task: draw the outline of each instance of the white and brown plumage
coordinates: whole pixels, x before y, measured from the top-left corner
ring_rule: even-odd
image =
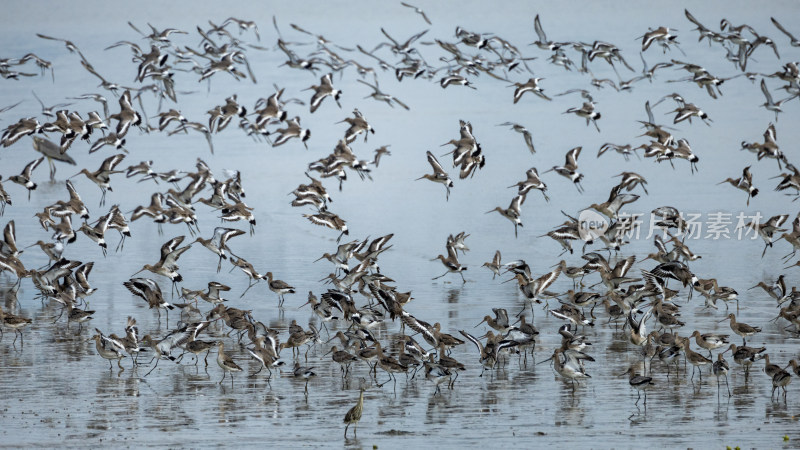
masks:
[[[172,281],[174,288],[176,283],[182,281],[183,277],[177,272],[179,269],[177,262],[178,258],[186,251],[191,248],[191,244],[178,248],[185,238],[185,236],[179,236],[166,242],[161,248],[160,252],[161,256],[159,261],[154,265],[147,264],[140,270],[133,275],[146,270],[167,277]]]
[[[467,283],[463,275],[463,271],[467,271],[467,267],[460,264],[458,260],[457,254],[454,247],[450,246],[447,246],[448,257],[446,259],[443,255],[439,255],[432,260],[440,260],[445,267],[447,268],[447,272],[439,276],[432,278],[435,280],[444,276],[450,273],[457,273],[461,276],[464,283]]]
[[[8,180],[25,187],[28,191],[28,199],[30,200],[31,191],[35,190],[38,185],[32,181],[32,171],[44,161],[45,157],[41,157],[27,164],[19,175],[15,175],[8,178]]]
[[[449,201],[450,188],[453,188],[453,183],[449,176],[445,171],[434,155],[430,151],[426,151],[427,157],[429,163],[433,169],[433,174],[426,174],[416,180],[426,179],[435,182],[444,184],[446,191],[446,197]]]
[[[547,185],[541,181],[537,169],[534,166],[526,171],[526,180],[516,183],[508,188],[518,187],[518,195],[525,195],[532,190],[540,190],[546,201],[549,202],[549,198],[546,193],[547,189]]]
[[[521,206],[525,200],[525,195],[518,195],[513,198],[509,207],[505,209],[498,207],[485,213],[488,214],[496,211],[509,220],[514,224],[515,230],[515,237],[518,237],[517,228],[523,226],[521,219]]]
[[[282,306],[284,301],[284,295],[288,293],[295,293],[295,288],[283,281],[277,279],[273,279],[273,275],[271,272],[267,272],[263,277],[267,278],[269,289],[279,295],[279,306]]]
[[[24,347],[24,339],[21,330],[32,323],[31,319],[12,314],[6,313],[0,307],[0,328],[5,327],[14,330],[15,334],[15,338],[12,345],[16,343],[17,335],[20,339],[21,343]],[[0,337],[2,337],[2,330],[0,330]]]
[[[743,346],[746,346],[746,338],[754,335],[762,331],[760,327],[754,327],[742,322],[737,322],[734,314],[731,313],[722,320],[723,321],[730,319],[730,327],[732,331],[737,334],[743,338]]]
[[[342,107],[339,101],[342,91],[334,88],[332,84],[332,74],[323,75],[320,80],[320,85],[313,85],[308,89],[315,91],[310,101],[310,112],[313,113],[319,108],[322,102],[326,97],[331,96],[340,108]]]
[[[622,178],[618,186],[622,189],[623,188],[629,192],[633,190],[637,186],[641,186],[645,193],[649,195],[646,186],[647,182],[645,178],[637,173],[631,172],[622,172],[614,177],[622,177]]]
[[[701,334],[699,331],[695,330],[690,337],[694,337],[697,345],[709,351],[709,355],[711,356],[711,351],[722,347],[728,344],[728,335],[709,333]]]
[[[286,122],[286,127],[277,129],[274,133],[279,135],[277,139],[273,142],[272,146],[275,147],[282,145],[292,138],[299,138],[307,150],[308,148],[306,141],[310,138],[311,134],[310,130],[300,127],[300,117],[296,117]]]
[[[147,302],[150,309],[156,308],[160,319],[160,309],[165,309],[167,312],[167,323],[169,323],[168,316],[168,311],[174,309],[174,306],[165,301],[161,290],[156,281],[148,278],[132,278],[128,281],[122,283],[132,294],[141,298]]]
[[[343,235],[348,235],[349,231],[345,221],[335,214],[327,211],[321,211],[315,214],[304,214],[303,217],[305,217],[313,224],[327,227],[342,232],[337,239],[337,244]]]
[[[225,250],[231,251],[227,246],[227,241],[232,238],[246,233],[243,230],[220,227],[214,228],[214,235],[209,239],[204,239],[201,237],[197,237],[195,241],[199,243],[219,257],[217,272],[219,272],[221,268],[222,260],[227,258]]]
[[[545,294],[547,288],[555,282],[561,273],[562,268],[559,266],[554,270],[545,274],[534,280],[531,280],[521,273],[517,273],[515,277],[518,283],[520,291],[526,296],[526,299],[530,300],[532,316],[533,316],[532,304],[533,302],[540,303],[539,297]],[[524,305],[523,308],[517,315],[518,317],[525,311]]]
[[[104,335],[99,329],[95,329],[97,334],[92,337],[95,341],[98,354],[103,358],[109,360],[110,368],[112,370],[111,360],[117,360],[119,368],[124,370],[120,363],[121,359],[125,357],[125,350],[122,344]]]
[[[72,177],[83,174],[91,181],[95,183],[101,190],[102,194],[100,202],[100,207],[105,204],[106,191],[113,191],[110,185],[110,176],[113,174],[122,173],[123,171],[114,169],[124,160],[125,156],[124,154],[117,154],[105,159],[102,163],[100,168],[96,172],[91,172],[85,168]]]
[[[585,371],[585,370],[580,364],[575,362],[575,360],[569,358],[565,352],[559,348],[555,350],[553,354],[554,370],[560,375],[570,380],[573,388],[573,393],[575,388],[574,384],[575,380],[580,380],[588,378],[592,378]],[[564,360],[562,363],[560,355],[564,354]]]
[[[654,30],[650,30],[642,36],[642,52],[646,51],[653,42],[657,42],[663,46],[665,52],[669,43],[676,43],[677,36],[670,33],[670,28],[662,26]]]
[[[41,131],[42,127],[36,118],[31,117],[21,119],[16,123],[9,126],[4,130],[0,139],[0,143],[4,147],[8,147],[10,146],[25,136],[31,135]]]
[[[108,118],[119,121],[116,128],[116,134],[121,138],[126,135],[131,126],[139,126],[142,122],[142,115],[134,109],[131,103],[131,95],[129,90],[127,90],[120,96],[119,103],[121,109],[119,113],[113,114]]]
[[[222,216],[220,216],[220,220],[232,222],[242,220],[246,220],[249,224],[250,234],[254,235],[254,228],[256,224],[256,219],[252,212],[253,208],[248,206],[243,202],[239,201],[233,205],[225,207],[221,209]]]
[[[749,205],[750,198],[758,195],[759,191],[752,183],[752,175],[750,171],[750,166],[748,166],[743,169],[742,176],[736,179],[729,178],[717,184],[729,183],[736,188],[748,193],[747,202],[748,207]]]
[[[553,171],[571,180],[575,185],[579,192],[583,193],[583,189],[580,183],[584,176],[577,171],[578,167],[577,160],[583,147],[578,147],[570,149],[566,154],[566,158],[564,166],[555,166],[544,173]]]
[[[483,263],[482,267],[486,267],[493,272],[493,280],[496,276],[500,275],[499,271],[502,265],[501,260],[501,251],[497,250],[491,262],[487,262]]]
[[[542,89],[539,85],[540,80],[541,82],[545,78],[540,78],[530,78],[527,82],[523,83],[515,83],[511,85],[516,87],[513,98],[513,102],[516,104],[521,98],[524,93],[528,92],[532,92],[536,95],[546,100],[550,101],[551,99],[544,94]]]
[[[633,371],[633,368],[629,368],[623,375],[629,375],[629,382],[630,386],[637,390],[638,395],[636,403],[637,405],[641,397],[641,392],[644,392],[645,394],[644,404],[646,405],[646,390],[651,386],[655,384],[652,381],[652,377],[643,376],[638,374]]]
[[[601,113],[595,111],[595,106],[594,102],[584,102],[580,108],[574,107],[569,109],[564,113],[572,113],[578,116],[586,119],[587,127],[590,122],[593,123],[599,133],[599,127],[597,124],[597,120],[601,118]]]
[[[354,117],[350,118],[350,117],[344,119],[338,123],[345,122],[351,126],[345,131],[345,140],[347,144],[352,143],[358,135],[363,133],[365,136],[365,142],[367,142],[367,137],[370,133],[374,134],[376,132],[363,115],[357,108],[353,110]]]
[[[105,258],[107,251],[107,244],[105,240],[105,233],[108,228],[112,214],[106,214],[108,215],[101,216],[93,227],[86,223],[81,224],[81,226],[78,231],[82,232],[93,241],[97,243],[101,248]]]
[[[224,380],[226,375],[229,373],[231,374],[231,384],[233,387],[233,373],[242,371],[241,367],[236,364],[232,358],[224,353],[224,343],[220,341],[217,343],[218,349],[218,355],[217,360],[218,364],[223,370],[223,377],[218,384],[221,384]]]

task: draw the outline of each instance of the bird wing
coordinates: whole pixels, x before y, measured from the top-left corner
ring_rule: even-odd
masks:
[[[535,31],[538,37],[540,42],[547,42],[547,38],[545,33],[542,27],[540,21],[538,13],[535,17],[534,24]]]
[[[166,242],[161,248],[161,258],[163,259],[167,257],[171,253],[182,243],[186,236],[178,236]]]

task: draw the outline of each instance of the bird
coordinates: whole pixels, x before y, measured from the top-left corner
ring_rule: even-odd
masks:
[[[229,373],[231,374],[231,385],[233,388],[233,373],[242,371],[241,367],[235,363],[233,359],[229,356],[224,353],[224,342],[221,341],[217,343],[218,351],[217,362],[219,366],[223,369],[223,377],[218,384],[221,384],[224,380],[226,375]]]
[[[347,439],[347,431],[350,425],[354,425],[354,436],[357,437],[357,427],[358,423],[361,419],[363,411],[363,407],[364,393],[365,389],[362,384],[360,391],[359,398],[356,405],[349,409],[346,414],[343,421],[346,425],[344,433],[344,438]]]
[[[133,276],[145,270],[167,277],[172,281],[174,289],[178,282],[182,281],[183,277],[177,272],[179,268],[177,265],[177,261],[184,252],[191,248],[191,244],[183,247],[179,247],[185,238],[185,236],[180,236],[171,239],[162,245],[160,252],[161,256],[158,262],[154,265],[145,264],[142,269],[133,274]]]
[[[331,96],[341,109],[341,105],[339,102],[342,92],[341,90],[334,89],[332,83],[332,74],[323,75],[320,80],[320,85],[313,85],[305,90],[315,90],[310,101],[310,112],[313,113],[319,108],[322,102],[327,96]]]
[[[514,225],[515,233],[515,237],[518,237],[517,228],[523,226],[521,219],[521,206],[525,200],[525,195],[518,195],[513,198],[509,207],[505,209],[497,207],[485,213],[488,214],[497,211],[501,215],[511,221]]]
[[[168,314],[169,310],[173,310],[175,306],[170,304],[163,299],[162,291],[156,281],[148,278],[132,278],[122,284],[133,294],[141,298],[147,302],[150,309],[157,308],[160,323],[160,310],[165,308],[167,316],[167,323],[169,323]]]
[[[433,24],[431,22],[423,10],[417,7],[401,1],[401,5],[414,10],[417,14],[421,15],[423,19],[423,20],[429,25]]]
[[[775,113],[776,123],[778,120],[778,114],[783,110],[781,108],[784,103],[794,98],[794,97],[783,99],[777,102],[774,102],[772,96],[767,88],[766,84],[764,79],[762,78],[760,85],[762,93],[765,95],[766,102],[760,106],[764,106],[767,110]]]
[[[516,87],[513,98],[513,103],[516,104],[521,98],[524,93],[528,92],[532,92],[536,95],[550,102],[552,99],[548,97],[543,93],[543,89],[539,85],[540,80],[541,81],[545,79],[537,77],[538,78],[530,78],[527,82],[523,83],[515,83],[509,87]]]
[[[467,283],[463,275],[463,271],[467,271],[467,267],[460,264],[458,258],[455,248],[451,246],[447,246],[448,257],[446,259],[443,255],[439,255],[431,261],[440,260],[447,269],[447,272],[439,276],[432,278],[435,280],[444,276],[450,273],[457,273],[461,276],[464,283]]]
[[[630,368],[621,375],[629,375],[629,383],[633,388],[637,390],[638,395],[636,403],[638,406],[638,403],[641,398],[641,392],[645,393],[644,405],[647,401],[646,396],[647,396],[646,392],[649,387],[656,384],[652,382],[652,377],[643,376],[638,374],[633,371],[633,368]]]
[[[446,191],[446,199],[449,200],[450,190],[454,185],[453,182],[443,168],[434,155],[430,151],[426,151],[427,159],[433,170],[433,174],[426,174],[416,180],[426,179],[438,183],[444,184]]]
[[[566,155],[566,163],[562,166],[556,166],[544,172],[545,173],[553,171],[571,180],[575,185],[578,192],[583,193],[583,189],[581,185],[581,182],[584,177],[584,175],[578,172],[578,167],[577,160],[583,147],[579,146],[569,150]]]
[[[487,262],[483,263],[482,267],[486,267],[493,272],[493,280],[496,276],[501,275],[499,271],[502,265],[501,262],[501,254],[499,250],[497,250],[491,262]]]
[[[599,127],[597,124],[597,120],[601,118],[601,114],[602,113],[595,111],[595,103],[590,101],[591,102],[584,102],[580,108],[573,107],[565,111],[565,113],[572,113],[578,116],[586,119],[587,126],[589,125],[590,121],[596,128],[598,132],[600,132]]]
[[[38,184],[32,181],[32,171],[44,161],[45,157],[41,157],[27,164],[19,175],[14,175],[8,178],[8,180],[21,185],[27,189],[28,193],[28,200],[30,200],[31,191],[36,190]]]
[[[747,193],[748,194],[747,201],[748,207],[749,205],[750,198],[758,195],[759,191],[752,183],[752,175],[750,171],[750,166],[748,166],[743,169],[742,176],[736,179],[729,178],[717,184],[721,184],[728,183],[737,188]]]
[[[775,18],[772,17],[770,18],[772,22],[776,27],[777,28],[788,37],[790,41],[790,45],[794,47],[800,47],[800,40],[797,39],[782,26]]]

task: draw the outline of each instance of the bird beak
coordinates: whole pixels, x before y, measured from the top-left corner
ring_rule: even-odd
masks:
[[[487,321],[485,319],[483,320],[477,324],[474,328],[476,328],[482,324],[483,323]]]
[[[141,269],[135,273],[130,276],[132,277],[140,273],[146,269],[143,268]]]

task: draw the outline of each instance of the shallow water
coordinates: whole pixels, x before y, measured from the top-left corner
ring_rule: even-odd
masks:
[[[229,246],[263,273],[269,271],[298,289],[279,310],[276,297],[262,282],[239,299],[248,282],[242,272],[215,271],[216,257],[197,245],[179,259],[185,287],[198,290],[214,279],[232,287],[227,305],[253,311],[253,317],[284,333],[292,319],[305,326],[311,317],[309,308],[298,309],[310,290],[319,296],[328,286],[318,282],[333,269],[317,257],[336,248],[336,232],[309,224],[286,194],[304,181],[307,164],[328,154],[346,127],[338,123],[357,106],[377,131],[365,144],[360,136],[351,146],[359,158],[370,159],[374,148],[391,143],[391,153],[365,182],[351,172],[340,193],[332,179],[324,182],[334,200],[329,208],[347,220],[351,240],[394,233],[392,249],[380,256],[381,272],[393,278],[401,291],[414,291],[407,311],[456,335],[463,329],[479,336],[489,328],[474,326],[496,306],[516,313],[524,304],[516,287],[479,266],[500,249],[505,262],[524,257],[538,277],[560,260],[558,243],[540,236],[585,207],[605,200],[618,172],[631,169],[646,177],[650,193],[625,209],[642,214],[667,204],[689,213],[725,212],[735,214],[796,214],[796,205],[773,189],[776,163],[739,150],[741,140],[758,141],[774,114],[757,106],[765,100],[758,87],[743,77],[726,82],[717,101],[693,85],[665,82],[685,75],[670,68],[658,72],[654,83],[638,82],[631,93],[591,89],[588,77],[547,64],[546,53],[525,44],[534,41],[533,18],[538,12],[550,40],[609,41],[618,45],[629,63],[638,69],[639,34],[662,23],[677,29],[685,56],[676,50],[664,56],[655,46],[645,54],[649,64],[673,58],[700,63],[718,77],[737,74],[719,47],[697,42],[680,5],[641,4],[619,11],[615,3],[578,2],[565,6],[507,3],[499,10],[480,2],[421,5],[435,24],[422,40],[451,39],[455,26],[500,35],[539,59],[529,63],[549,95],[579,86],[596,92],[602,134],[562,111],[582,103],[578,96],[555,97],[551,103],[528,94],[514,106],[506,83],[483,76],[472,80],[478,89],[443,88],[422,79],[397,82],[391,73],[378,71],[382,89],[412,106],[410,112],[361,98],[370,93],[350,68],[333,84],[344,91],[341,110],[329,99],[311,116],[305,106],[289,105],[290,116],[299,115],[312,132],[308,151],[295,141],[276,148],[252,141],[233,125],[214,137],[214,156],[201,135],[128,134],[126,165],[153,159],[156,171],[193,170],[196,157],[203,158],[219,178],[223,169],[238,169],[258,222],[255,235],[233,238]],[[136,317],[142,335],[164,336],[166,324],[121,285],[144,264],[157,261],[161,244],[188,231],[181,225],[166,226],[162,237],[153,223],[135,221],[123,251],[113,252],[117,237],[110,232],[108,257],[83,235],[64,252],[67,259],[96,262],[89,281],[99,290],[88,301],[96,316],[77,336],[78,326],[68,327],[55,304],[39,302],[30,280],[23,280],[18,309],[10,299],[2,306],[34,321],[15,346],[9,329],[0,344],[0,446],[146,446],[257,445],[278,440],[298,445],[362,447],[516,445],[631,447],[645,440],[659,446],[682,447],[734,446],[797,447],[798,383],[790,384],[788,402],[770,400],[771,383],[758,362],[746,381],[742,369],[731,361],[730,398],[705,368],[701,382],[682,371],[667,378],[662,365],[655,363],[646,409],[620,373],[641,359],[625,333],[607,324],[603,308],[596,309],[596,326],[580,330],[592,340],[589,379],[574,390],[544,362],[560,344],[558,320],[538,308],[534,322],[541,332],[534,357],[524,367],[513,356],[502,369],[482,377],[476,349],[468,343],[451,354],[467,366],[452,389],[434,396],[434,386],[421,376],[367,389],[358,439],[342,440],[344,414],[358,399],[359,378],[369,378],[365,364],[355,364],[347,383],[320,344],[307,353],[317,376],[305,385],[287,372],[273,377],[236,375],[233,384],[217,384],[222,375],[212,352],[207,369],[186,357],[179,366],[164,360],[145,378],[152,366],[109,370],[89,339],[93,329],[121,334],[128,316]],[[196,26],[234,16],[257,21],[266,52],[247,51],[259,84],[221,74],[212,77],[210,94],[194,74],[177,73],[176,89],[196,91],[179,97],[179,108],[188,119],[205,122],[206,112],[235,92],[246,106],[273,93],[272,82],[306,102],[319,77],[280,66],[284,55],[270,48],[278,38],[270,22],[274,13],[287,40],[311,41],[288,26],[294,22],[341,45],[373,47],[382,40],[381,26],[398,39],[425,29],[422,19],[406,8],[367,2],[320,3],[317,11],[281,3],[257,10],[241,5],[178,3],[126,10],[104,5],[45,2],[36,5],[8,4],[0,37],[5,58],[33,52],[55,64],[55,84],[49,76],[0,81],[0,107],[25,99],[25,103],[0,116],[2,127],[40,111],[29,91],[34,90],[49,105],[86,92],[98,92],[96,81],[61,44],[36,38],[35,32],[71,39],[107,79],[131,85],[136,69],[126,48],[102,50],[120,39],[141,40],[125,21],[193,31],[175,41],[197,47]],[[703,258],[690,264],[700,278],[714,277],[741,293],[737,319],[764,329],[747,344],[767,347],[774,363],[799,357],[797,337],[773,322],[775,302],[761,291],[746,291],[759,281],[785,273],[788,286],[796,284],[796,269],[781,270],[789,245],[781,240],[761,258],[762,240],[700,239],[686,241]],[[688,139],[701,160],[694,175],[684,160],[674,165],[594,153],[604,142],[644,144],[637,120],[645,120],[643,104],[675,91],[705,109],[714,123],[677,124],[674,134]],[[68,197],[63,181],[83,167],[93,170],[112,153],[108,147],[90,156],[84,143],[76,142],[70,152],[79,166],[58,165],[57,183],[49,183],[44,165],[33,174],[40,185],[28,201],[22,187],[3,181],[14,201],[0,221],[15,220],[20,247],[50,237],[32,217],[45,206]],[[790,2],[761,5],[754,15],[749,1],[689,5],[694,16],[711,28],[724,16],[735,24],[745,21],[779,43],[780,64],[768,48],[759,48],[748,70],[770,73],[800,55],[768,21],[772,15],[791,29],[799,5]],[[438,145],[458,136],[458,119],[470,120],[488,165],[469,180],[457,180],[448,202],[442,186],[414,179],[430,171],[424,152],[445,153]],[[552,174],[543,175],[552,202],[532,191],[523,207],[523,224],[517,239],[508,221],[488,209],[507,206],[514,193],[509,188],[533,165],[541,172],[563,161],[566,150],[583,145],[579,163],[587,193],[579,196],[567,180]],[[127,213],[163,187],[115,176],[104,208],[98,207],[100,191],[82,175],[73,179],[94,219],[116,203]],[[682,305],[683,336],[693,331],[730,333],[722,310],[705,310],[698,294],[688,304],[684,289],[676,302]],[[446,236],[467,231],[466,284],[453,274],[432,282],[444,266],[429,259],[444,253]],[[791,101],[777,123],[778,141],[790,160],[796,160],[798,103]],[[0,152],[0,172],[4,180],[37,156],[27,138]],[[745,206],[745,193],[715,183],[736,176],[749,164],[761,194]],[[249,375],[258,369],[243,347],[222,328],[211,331]],[[495,124],[517,121],[532,131],[538,152],[532,157],[518,134]],[[209,208],[197,207],[201,235],[208,238],[219,221]],[[642,259],[653,250],[651,239],[641,238],[622,251]],[[27,268],[44,265],[47,258],[33,247],[21,256]],[[386,347],[401,327],[389,322],[377,332]],[[597,61],[591,66],[596,78],[617,78],[608,66]],[[434,66],[443,52],[436,46],[418,46]],[[570,280],[563,276],[550,288],[560,293],[572,288]],[[83,102],[70,106],[82,112],[96,109],[96,103]],[[146,96],[145,107],[153,122],[157,104]],[[671,109],[669,100],[655,109],[657,119]],[[570,265],[583,264],[577,254],[564,256]],[[17,280],[0,275],[3,291]],[[632,274],[655,265],[637,262]],[[530,74],[514,73],[510,79],[524,82]],[[775,97],[779,83],[767,81]],[[166,293],[170,283],[157,279]],[[354,54],[361,64],[374,62]],[[109,93],[111,112],[118,107]],[[292,365],[288,349],[282,359]]]

